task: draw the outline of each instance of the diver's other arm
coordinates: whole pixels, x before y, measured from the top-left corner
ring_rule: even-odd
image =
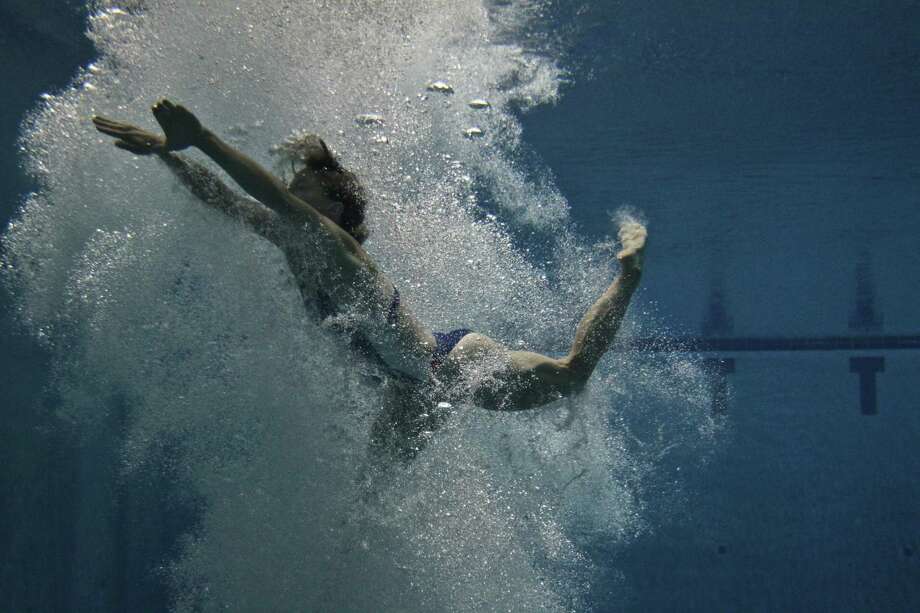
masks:
[[[628,221],[621,225],[618,233],[622,248],[617,255],[622,269],[620,274],[596,302],[591,306],[578,325],[573,345],[566,359],[570,368],[585,380],[590,376],[600,359],[605,354],[616,335],[624,318],[633,293],[639,284],[641,277],[647,233],[646,227],[636,221]]]
[[[235,192],[204,166],[181,156],[167,151],[162,151],[158,155],[190,192],[205,204],[247,224],[263,236],[269,236],[272,222],[276,214],[262,204],[246,199]]]
[[[248,201],[236,194],[205,167],[170,152],[167,140],[161,136],[132,125],[96,115],[92,120],[98,131],[116,138],[114,145],[137,155],[157,155],[193,194],[204,203],[246,223],[262,235],[267,235],[270,227],[273,213],[262,205]]]
[[[321,215],[306,203],[291,194],[283,183],[253,160],[221,140],[217,135],[203,127],[195,115],[183,106],[174,104],[167,100],[162,100],[153,106],[152,111],[166,134],[166,147],[169,152],[184,149],[190,146],[195,146],[213,160],[225,171],[252,197],[277,212],[305,221],[321,222]]]
[[[446,377],[456,377],[469,365],[476,369],[478,364],[502,360],[508,365],[492,378],[480,379],[472,390],[475,403],[486,409],[511,411],[533,409],[580,391],[584,387],[602,356],[607,352],[622,323],[632,296],[640,281],[646,236],[646,228],[637,222],[627,222],[621,226],[619,234],[623,248],[618,255],[622,268],[621,273],[601,296],[588,310],[579,323],[570,353],[562,358],[552,358],[541,354],[525,351],[511,351],[486,336],[473,333],[466,335],[449,355],[442,369]]]

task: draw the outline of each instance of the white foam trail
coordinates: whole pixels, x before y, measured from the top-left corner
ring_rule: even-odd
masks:
[[[640,367],[625,353],[605,361],[589,394],[576,401],[527,415],[498,415],[463,406],[410,467],[392,477],[368,504],[361,486],[369,425],[381,402],[379,390],[363,382],[341,342],[307,317],[282,258],[274,248],[192,200],[156,160],[128,156],[94,131],[89,119],[95,112],[154,128],[147,107],[163,95],[190,106],[212,128],[267,165],[270,149],[295,129],[319,132],[364,181],[371,195],[369,248],[414,311],[436,330],[467,325],[516,345],[563,352],[581,312],[611,280],[610,255],[579,243],[567,228],[567,204],[550,183],[535,181],[514,162],[522,132],[509,107],[543,104],[557,97],[561,71],[554,61],[514,45],[515,33],[538,14],[540,2],[510,2],[486,6],[472,0],[182,2],[97,2],[90,33],[101,55],[67,90],[42,102],[28,123],[23,145],[29,171],[41,184],[4,237],[4,282],[14,295],[20,319],[54,351],[63,415],[90,431],[105,418],[116,395],[130,407],[123,455],[128,470],[155,460],[166,443],[180,446],[183,476],[207,504],[204,518],[172,567],[177,610],[439,610],[564,610],[585,608],[593,570],[581,547],[590,538],[618,542],[642,529],[641,476],[660,441],[634,442],[622,410],[614,434],[608,427],[608,407],[632,398],[640,415],[656,400],[673,407],[645,420],[688,441],[681,427],[663,425],[676,414],[693,430],[708,427],[698,371],[677,361]],[[536,262],[515,247],[507,229],[549,231],[559,237],[553,262]],[[435,80],[451,84],[456,97],[425,90]],[[475,111],[463,102],[476,96],[489,100],[490,112]],[[386,120],[370,128],[354,120],[370,112]],[[469,141],[462,133],[474,120],[483,137]],[[484,215],[481,194],[486,194],[497,215]]]

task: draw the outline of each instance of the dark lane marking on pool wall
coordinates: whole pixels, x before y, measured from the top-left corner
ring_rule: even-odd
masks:
[[[884,357],[850,357],[850,371],[859,375],[860,400],[860,409],[863,414],[868,415],[874,415],[878,413],[877,400],[877,396],[876,373],[884,371]]]
[[[706,338],[700,337],[675,337],[641,338],[625,341],[613,350],[664,353],[717,353],[783,351],[875,351],[920,349],[920,335],[889,335],[883,336],[779,338],[769,337]],[[861,413],[865,415],[878,415],[876,374],[885,370],[885,356],[855,356],[850,358],[850,372],[859,374],[860,398],[859,403]],[[713,413],[725,413],[728,408],[727,375],[735,372],[735,360],[731,358],[707,358],[703,360],[704,369],[709,373]]]
[[[735,362],[734,358],[708,358],[703,361],[704,368],[709,375],[709,382],[710,392],[712,399],[712,414],[723,414],[727,412],[728,408],[728,388],[727,375],[735,372]]]
[[[881,331],[883,324],[883,317],[876,305],[876,286],[873,274],[871,251],[863,250],[859,254],[855,271],[855,286],[854,307],[851,313],[849,324],[850,329],[864,333]]]
[[[763,337],[708,338],[698,337],[674,337],[642,338],[626,341],[619,346],[620,350],[650,351],[655,352],[700,352],[797,351],[874,351],[920,349],[920,335],[891,335],[887,336],[870,336],[844,337],[840,336],[787,338]]]

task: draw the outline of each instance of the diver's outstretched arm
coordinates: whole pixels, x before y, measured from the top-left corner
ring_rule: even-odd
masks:
[[[163,129],[166,136],[166,147],[170,152],[195,146],[213,160],[237,182],[250,196],[279,213],[300,222],[330,230],[338,239],[348,235],[319,213],[307,203],[292,194],[281,181],[249,157],[230,146],[213,133],[202,126],[197,117],[186,108],[164,99],[154,105],[152,109],[154,116]]]
[[[605,354],[616,335],[624,317],[632,295],[640,282],[647,232],[646,228],[638,222],[631,221],[621,224],[618,234],[622,247],[617,256],[622,268],[621,273],[585,314],[577,327],[574,341],[567,358],[569,367],[580,377],[587,381],[600,359]]]
[[[277,214],[258,202],[247,199],[235,192],[204,166],[173,153],[163,152],[158,155],[190,192],[207,205],[243,222],[261,235],[269,239],[273,238],[274,223]]]
[[[640,281],[643,256],[647,233],[645,227],[635,222],[627,222],[620,227],[619,236],[623,247],[618,255],[622,268],[621,273],[583,317],[577,328],[573,344],[567,356],[558,359],[527,351],[511,351],[486,336],[475,334],[466,335],[450,354],[445,364],[448,368],[447,375],[453,371],[455,377],[472,364],[475,373],[477,362],[486,364],[495,357],[506,364],[491,378],[474,377],[477,381],[472,391],[475,402],[481,407],[494,410],[521,410],[532,409],[577,392],[583,388],[602,356],[607,352],[619,329],[632,296]]]
[[[203,166],[168,151],[164,137],[131,125],[96,115],[93,120],[95,126],[100,132],[116,138],[115,145],[137,155],[157,155],[178,178],[191,193],[207,205],[244,222],[262,235],[270,238],[273,217],[274,213],[259,203],[245,199],[233,191],[213,173]]]
[[[388,352],[388,364],[394,368],[417,375],[429,362],[435,342],[434,337],[398,299],[395,289],[357,240],[335,223],[289,191],[280,181],[248,157],[237,151],[202,126],[198,119],[187,109],[164,100],[153,106],[154,116],[165,132],[165,141],[136,128],[98,118],[94,119],[97,129],[116,138],[116,145],[136,153],[171,152],[195,146],[217,163],[249,194],[276,214],[282,215],[302,229],[310,231],[317,240],[308,244],[320,261],[328,264],[317,268],[322,276],[322,291],[340,310],[359,308],[368,315],[368,327],[373,329],[375,348]],[[285,240],[278,243],[290,262],[296,262],[298,267],[303,265],[303,241],[292,242]]]

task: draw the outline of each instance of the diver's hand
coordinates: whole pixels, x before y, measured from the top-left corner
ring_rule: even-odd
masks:
[[[166,140],[162,137],[127,123],[123,123],[100,116],[94,116],[92,120],[97,130],[116,139],[114,145],[137,155],[146,155],[164,153],[166,149]]]
[[[168,151],[181,150],[198,144],[203,136],[204,130],[200,122],[191,111],[180,105],[176,105],[168,100],[162,99],[151,108],[155,118],[161,126],[166,136],[165,146]]]

